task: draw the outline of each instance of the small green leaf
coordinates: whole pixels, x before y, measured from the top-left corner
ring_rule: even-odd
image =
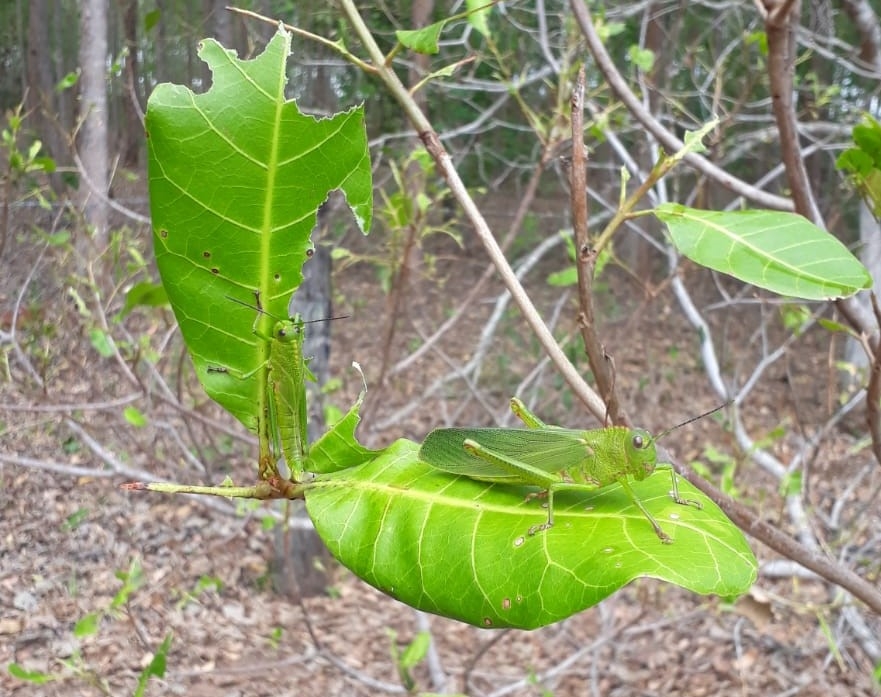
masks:
[[[283,634],[283,628],[278,626],[272,630],[267,638],[268,644],[269,642],[271,648],[275,650],[279,648],[280,644]]]
[[[34,159],[33,164],[35,168],[49,174],[56,172],[57,166],[55,160],[50,157],[38,157]]]
[[[147,420],[143,413],[135,407],[131,406],[127,406],[123,411],[124,419],[131,425],[137,427],[143,427],[147,425]]]
[[[636,45],[632,45],[628,51],[628,58],[636,67],[644,72],[650,72],[654,65],[655,57],[654,52],[648,49],[643,49]]]
[[[31,671],[16,663],[10,663],[7,668],[10,675],[20,680],[36,684],[45,684],[57,679],[57,676],[39,671]]]
[[[439,50],[438,43],[440,35],[444,27],[448,20],[443,20],[417,30],[399,30],[395,32],[397,40],[405,47],[417,53],[432,55],[437,54]]]
[[[822,300],[846,297],[862,289],[871,287],[872,281],[868,272],[840,241],[801,216],[791,213],[761,210],[751,210],[727,212],[694,209],[678,204],[663,204],[655,210],[656,216],[668,226],[673,243],[681,253],[701,265],[733,276],[743,281],[782,295],[810,300]]]
[[[870,115],[866,114],[862,123],[855,126],[852,135],[854,147],[846,149],[836,160],[836,166],[849,174],[852,182],[864,199],[867,205],[877,219],[881,219],[881,124]]]
[[[46,235],[44,238],[49,245],[58,247],[66,245],[70,239],[70,231],[66,230],[62,230],[57,232]]]
[[[850,334],[856,338],[856,334],[852,328],[842,323],[825,318],[818,318],[818,324],[828,331],[833,332]]]
[[[107,358],[113,356],[115,352],[114,343],[111,337],[102,330],[97,328],[94,328],[89,331],[90,342],[102,357]]]
[[[601,40],[605,41],[624,32],[628,26],[625,23],[621,22],[610,22],[606,23],[603,18],[597,17],[595,24],[595,29]]]
[[[76,530],[83,521],[88,518],[89,509],[84,507],[79,507],[75,512],[67,517],[62,527],[62,529],[68,532]]]
[[[145,33],[150,32],[159,22],[161,18],[161,10],[155,9],[147,12],[144,16],[144,29]]]
[[[703,138],[718,126],[719,122],[719,118],[714,118],[695,131],[686,131],[683,138],[684,148],[677,153],[677,157],[690,153],[703,153],[707,152],[707,148],[703,142]]]
[[[468,11],[467,20],[474,28],[477,31],[485,37],[490,37],[491,35],[488,23],[488,18],[492,8],[492,3],[488,0],[466,0],[466,7]]]
[[[159,283],[141,282],[132,287],[126,294],[125,304],[121,312],[121,317],[127,316],[134,308],[139,306],[154,307],[162,306],[168,304],[168,297],[163,285]]]
[[[127,571],[117,571],[115,575],[123,584],[122,588],[118,591],[111,602],[110,608],[116,609],[124,605],[129,600],[130,596],[146,583],[141,564],[138,558],[133,558]]]
[[[56,85],[56,91],[61,92],[75,86],[78,80],[79,74],[78,72],[73,71],[67,73]]]
[[[39,153],[42,147],[42,144],[40,140],[34,140],[28,149],[28,154],[27,158],[29,162],[33,162]]]
[[[399,663],[403,668],[408,669],[415,667],[424,659],[431,644],[431,634],[426,631],[420,631],[414,638],[401,654],[399,658]]]
[[[747,35],[745,39],[745,43],[747,46],[752,45],[756,45],[761,55],[767,56],[768,52],[768,43],[766,31],[756,31]]]
[[[547,278],[547,283],[552,286],[557,287],[566,287],[575,285],[577,282],[577,269],[573,266],[572,266],[560,271],[549,274]]]
[[[779,491],[780,495],[785,497],[801,494],[803,487],[803,480],[801,471],[795,471],[787,474],[780,482]]]
[[[784,327],[790,332],[795,335],[800,335],[811,316],[810,308],[802,304],[785,303],[780,309]]]
[[[169,633],[158,648],[150,662],[141,672],[133,697],[142,697],[145,693],[147,682],[152,677],[160,678],[164,677],[166,671],[167,655],[170,649],[173,635]]]
[[[81,638],[92,636],[97,633],[101,618],[101,613],[95,612],[86,615],[77,621],[74,627],[74,637]]]

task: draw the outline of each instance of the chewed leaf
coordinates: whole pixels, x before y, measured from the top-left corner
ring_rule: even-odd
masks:
[[[872,285],[871,277],[866,269],[841,242],[803,217],[792,213],[760,210],[725,212],[699,210],[676,204],[663,204],[655,210],[656,216],[668,226],[673,243],[681,253],[699,264],[731,275],[743,281],[785,296],[814,300],[834,299],[848,296]]]
[[[360,409],[367,391],[363,390],[347,414],[332,426],[310,448],[306,470],[315,473],[330,473],[357,466],[378,455],[381,451],[372,450],[360,444],[355,435],[355,431],[360,421]]]
[[[528,528],[547,519],[542,499],[526,499],[535,488],[494,485],[444,473],[417,461],[418,445],[402,439],[363,466],[319,477],[305,488],[306,506],[320,536],[337,559],[373,586],[414,607],[482,627],[516,627],[530,629],[556,622],[595,604],[638,577],[650,577],[674,583],[697,593],[736,596],[746,591],[756,579],[756,561],[742,534],[707,497],[686,482],[681,483],[681,495],[701,502],[703,509],[679,505],[670,500],[670,472],[660,471],[633,486],[644,503],[673,539],[673,544],[662,544],[640,511],[617,485],[594,491],[559,493],[555,499],[555,527],[529,536]]]
[[[150,97],[146,119],[150,197],[157,265],[199,377],[208,394],[252,430],[256,429],[258,394],[266,394],[265,370],[259,370],[269,359],[268,342],[253,335],[255,319],[265,336],[271,333],[272,317],[288,318],[290,297],[302,281],[302,266],[308,257],[318,209],[332,190],[342,189],[361,229],[368,230],[372,214],[371,172],[362,107],[324,119],[304,114],[284,95],[291,36],[280,29],[259,57],[243,61],[211,39],[202,42],[199,54],[212,71],[212,87],[201,95],[179,85],[160,84]],[[232,301],[256,306],[257,295],[266,315]]]

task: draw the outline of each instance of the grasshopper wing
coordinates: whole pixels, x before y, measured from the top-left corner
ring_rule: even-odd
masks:
[[[548,472],[558,472],[579,464],[594,454],[582,431],[563,429],[522,429],[482,428],[472,429],[445,428],[432,431],[425,439],[419,453],[420,460],[438,469],[482,481],[515,483],[523,479],[519,475],[505,470],[483,458],[468,453],[464,447],[464,441],[470,440],[480,444],[485,450]]]

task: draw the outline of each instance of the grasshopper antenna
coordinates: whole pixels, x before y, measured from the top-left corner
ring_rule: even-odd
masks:
[[[667,429],[654,438],[656,442],[661,438],[678,429],[691,423],[711,415],[732,404],[735,400],[731,399],[710,410],[688,419],[672,427]]]
[[[340,315],[336,316],[324,318],[309,320],[302,322],[305,324],[333,321],[336,320],[347,319],[351,317],[350,315]]]
[[[256,299],[256,305],[252,305],[248,303],[228,295],[224,297],[231,301],[258,312],[278,321],[285,321],[280,318],[264,310],[259,299],[259,293],[255,293]],[[341,315],[339,316],[303,321],[303,324],[307,324],[344,319],[350,318],[350,315]]]

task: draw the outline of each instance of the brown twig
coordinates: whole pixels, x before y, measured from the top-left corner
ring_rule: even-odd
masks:
[[[798,126],[792,98],[793,88],[793,68],[795,60],[795,44],[793,18],[799,15],[792,10],[799,4],[791,0],[763,0],[768,46],[768,71],[773,110],[780,140],[781,155],[792,194],[795,212],[799,213],[818,226],[826,228],[811,188],[798,137]],[[836,307],[848,322],[858,333],[866,335],[874,353],[879,350],[877,323],[873,323],[868,311],[852,298],[835,300]]]
[[[606,404],[607,418],[611,423],[624,424],[627,418],[623,411],[615,389],[612,366],[600,341],[593,301],[593,279],[598,252],[592,247],[589,239],[587,189],[587,154],[584,142],[584,91],[585,73],[583,65],[578,72],[571,100],[572,161],[570,171],[570,191],[574,241],[577,252],[576,270],[577,274],[579,309],[578,322],[591,369],[601,397]]]
[[[811,189],[807,172],[800,149],[795,110],[792,99],[795,44],[794,29],[792,25],[792,7],[799,3],[786,0],[779,2],[772,0],[763,0],[767,12],[765,25],[768,44],[768,71],[772,100],[772,107],[777,125],[782,157],[790,185],[795,210],[818,225],[823,226],[822,217]]]

